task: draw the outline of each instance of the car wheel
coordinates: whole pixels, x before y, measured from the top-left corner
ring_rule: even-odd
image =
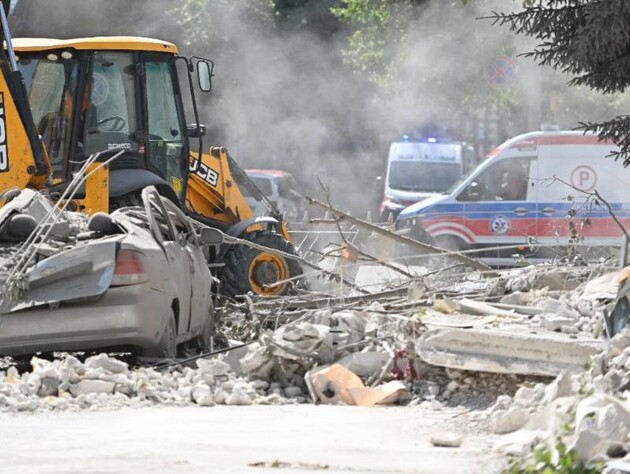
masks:
[[[448,236],[444,236],[436,238],[437,247],[447,250],[455,252],[461,251],[466,249],[466,244],[460,239],[456,237]]]
[[[174,317],[172,315],[169,319],[158,344],[155,348],[144,350],[142,355],[146,357],[154,357],[173,358],[177,356],[176,329]]]

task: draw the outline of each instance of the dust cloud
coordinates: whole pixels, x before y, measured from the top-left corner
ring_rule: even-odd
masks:
[[[385,172],[388,144],[409,131],[432,125],[445,129],[452,138],[474,144],[479,159],[493,147],[513,135],[539,128],[545,120],[565,127],[575,127],[578,121],[593,118],[578,114],[597,113],[597,107],[582,107],[586,94],[573,93],[568,104],[552,98],[568,79],[547,71],[516,55],[532,49],[532,44],[479,18],[494,10],[519,9],[520,1],[480,0],[463,5],[459,0],[435,1],[414,10],[406,18],[388,49],[395,72],[386,88],[379,88],[345,62],[342,52],[348,45],[349,26],[332,19],[328,10],[338,2],[325,0],[306,2],[318,15],[291,18],[280,18],[261,0],[210,1],[198,12],[208,27],[192,31],[174,6],[177,2],[162,0],[122,1],[65,0],[53,2],[42,0],[20,0],[10,20],[16,35],[61,37],[125,34],[157,37],[177,43],[183,54],[205,56],[216,62],[213,94],[202,99],[201,119],[209,129],[208,142],[227,146],[234,158],[245,168],[278,168],[292,172],[308,194],[321,194],[318,179],[330,186],[333,204],[360,214],[376,208],[382,196],[382,184],[374,179]],[[495,84],[487,66],[498,58],[509,58],[513,67],[504,84]]]

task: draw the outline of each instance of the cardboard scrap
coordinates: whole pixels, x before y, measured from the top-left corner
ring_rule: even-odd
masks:
[[[375,388],[366,387],[357,375],[339,364],[332,365],[310,370],[305,376],[305,381],[314,400],[326,404],[341,404],[363,406],[369,406],[391,404],[396,402],[408,392],[404,384],[398,381],[392,381]]]

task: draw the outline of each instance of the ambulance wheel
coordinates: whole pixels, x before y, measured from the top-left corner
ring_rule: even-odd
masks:
[[[457,252],[461,251],[466,249],[466,243],[462,239],[452,236],[440,236],[435,238],[437,247],[447,250]]]
[[[234,245],[226,253],[224,259],[225,265],[220,275],[222,287],[222,295],[230,297],[236,297],[244,295],[250,292],[259,296],[276,296],[285,295],[301,283],[301,279],[285,282],[276,286],[269,286],[275,283],[302,275],[302,270],[298,261],[270,252],[263,251],[244,245]],[[247,234],[244,238],[256,244],[297,256],[294,246],[281,235],[270,231],[258,231]]]

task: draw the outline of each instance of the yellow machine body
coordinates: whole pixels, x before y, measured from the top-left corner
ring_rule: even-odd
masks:
[[[130,201],[128,197],[149,185],[154,185],[162,195],[185,206],[190,216],[207,225],[215,226],[232,235],[251,241],[254,245],[226,247],[222,256],[226,270],[221,275],[228,295],[237,296],[251,291],[263,295],[284,294],[291,285],[284,280],[298,278],[301,272],[296,260],[261,250],[260,246],[295,254],[285,221],[222,147],[207,148],[202,146],[205,127],[198,123],[187,126],[176,64],[185,60],[195,119],[199,122],[190,73],[196,69],[200,90],[209,92],[213,62],[200,58],[187,59],[179,56],[175,45],[159,40],[127,36],[86,38],[66,40],[31,38],[8,40],[16,54],[12,60],[9,50],[0,61],[0,192],[13,187],[62,191],[74,177],[81,162],[94,153],[123,151],[120,160],[104,165],[104,158],[87,167],[85,184],[75,202],[77,210],[90,214],[109,211]],[[258,200],[265,200],[272,216],[257,218],[241,190],[243,186]],[[99,112],[102,101],[115,101],[118,107]],[[20,101],[13,96],[17,86],[6,82],[19,78]],[[57,91],[57,102],[52,106],[48,91]],[[198,152],[190,150],[194,138],[200,139]],[[62,71],[56,75],[51,71],[56,68]]]
[[[13,187],[24,188],[42,189],[46,185],[48,174],[36,174],[36,165],[34,155],[25,126],[10,92],[6,77],[0,73],[0,190],[5,190]],[[46,166],[50,167],[46,158]]]

